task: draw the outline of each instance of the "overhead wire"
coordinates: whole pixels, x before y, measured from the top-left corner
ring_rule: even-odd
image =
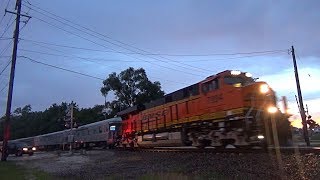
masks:
[[[18,56],[26,59],[27,59],[32,62],[35,63],[51,67],[57,69],[58,69],[69,72],[80,75],[96,79],[104,81],[102,80],[106,80],[105,79],[91,75],[83,73],[68,69],[54,65],[49,64],[35,60],[32,58],[24,56]]]
[[[0,39],[1,40],[10,40],[14,38],[4,37],[3,37],[1,38]]]
[[[8,0],[7,4],[5,9],[7,9],[11,0]]]
[[[1,76],[6,69],[7,69],[10,64],[12,60],[9,60],[6,66],[1,70],[0,75]]]
[[[36,6],[29,4],[32,6],[43,11],[61,19],[70,23],[77,25],[77,26],[85,29],[98,34],[102,36],[106,37],[110,39],[110,37],[107,36],[98,32],[97,32],[85,27],[70,21],[62,17],[56,15]],[[75,29],[90,35],[99,38],[95,35],[93,35],[78,28],[61,21],[57,19],[47,15],[34,9],[27,5],[26,6],[34,11],[38,12],[39,13],[57,21]],[[246,53],[237,53],[240,54],[250,54],[259,53],[284,51],[282,50],[278,50],[274,51],[275,50],[271,51],[256,52]],[[107,41],[107,42],[122,48],[132,51],[132,50],[109,41]],[[235,53],[231,54],[230,53],[228,54],[215,54],[218,55],[236,55]],[[111,38],[112,40],[119,42],[128,46],[131,46],[129,45],[124,43],[113,39]],[[203,70],[212,72],[211,71],[211,70],[201,69]],[[142,51],[147,52],[144,50],[140,49],[138,50]],[[142,55],[144,54],[136,52],[134,52]],[[195,68],[199,69],[199,67],[194,67],[193,65],[193,68]],[[179,61],[175,61],[177,62],[181,64]],[[164,61],[167,63],[169,62]],[[135,47],[134,47],[134,48],[138,49]],[[159,64],[156,65],[159,66]],[[189,72],[188,72],[189,74],[191,73]],[[106,41],[105,38],[104,40]],[[179,56],[181,55],[176,55]],[[163,56],[162,58],[164,58]],[[157,60],[159,60],[158,58]],[[166,68],[168,68],[167,66]],[[172,69],[171,67],[170,69]]]
[[[56,18],[49,16],[48,15],[38,11],[31,7],[26,4],[24,4],[24,5],[32,10],[57,21],[72,28],[84,33],[97,38],[115,46],[122,48],[135,53],[138,54],[145,56],[143,53],[137,51],[133,51],[132,49],[125,47],[110,41],[102,38],[96,35],[97,34],[101,34],[96,32],[88,33],[88,32],[78,28],[74,26],[64,22]],[[32,6],[43,11],[59,18],[65,20],[63,21],[72,22],[59,16],[55,15],[54,14],[33,5],[30,6]],[[153,57],[149,57],[147,58],[155,59],[162,62],[169,64],[171,64],[167,61],[165,61],[161,59]],[[165,67],[176,71],[176,70],[180,71],[182,70],[174,69],[170,67],[164,66]],[[192,67],[197,69],[197,71],[202,68],[196,67]],[[114,51],[117,51],[112,48],[108,48]],[[188,74],[192,74],[194,73],[187,72],[187,75]],[[151,63],[150,62],[146,60],[143,61]],[[180,67],[185,68],[187,67],[179,66]],[[210,70],[206,70],[204,71],[208,71],[212,72]],[[38,20],[41,18],[35,18]],[[127,55],[128,57],[128,53],[123,55]],[[178,65],[172,64],[170,65],[174,65],[176,66]],[[158,66],[159,66],[159,64],[155,64]],[[186,73],[185,71],[181,71],[183,72]],[[186,66],[190,66],[192,65],[188,65]],[[78,26],[80,25],[75,24]],[[82,28],[84,27],[79,26]],[[178,62],[178,63],[182,64],[179,62]],[[91,34],[94,33],[96,34]],[[198,76],[200,75],[195,75]],[[130,57],[132,57],[131,55]],[[171,61],[173,61],[172,59]],[[152,62],[151,64],[153,64]],[[189,67],[188,69],[190,69]]]
[[[92,60],[96,60],[111,61],[111,60],[99,58],[95,58],[81,57],[78,56],[62,55],[53,54],[49,53],[36,51],[21,49],[19,50],[22,51],[36,53],[55,56],[65,57],[69,59],[72,58],[76,58],[90,62],[102,65],[107,67],[111,67],[115,69],[122,70],[121,68],[104,64],[105,63],[99,63],[95,61],[90,61],[90,59]],[[158,77],[152,76],[149,75],[148,77],[156,79],[170,83],[178,84],[189,85],[189,84],[177,81],[167,80],[169,79],[163,79]],[[60,50],[49,48],[45,46],[39,45],[40,47],[47,48],[51,50],[53,50],[59,52],[65,53],[65,52]],[[133,61],[124,60],[120,60],[123,62],[131,62]],[[118,63],[118,60],[114,60],[117,61]]]
[[[38,61],[32,58],[24,56],[18,56],[24,58],[25,58],[34,63],[37,63],[42,65],[51,67],[57,69],[58,69],[72,73],[88,77],[104,81],[105,79],[95,76],[83,73],[73,70],[68,69],[54,65]]]
[[[101,44],[97,43],[96,42],[89,39],[76,34],[70,31],[64,29],[58,26],[41,19],[33,16],[33,18],[38,20],[51,26],[59,29],[66,32],[74,35],[81,38],[89,41],[94,43],[95,44],[102,46],[106,48],[110,49],[112,48],[109,48]],[[204,77],[201,75],[192,73],[184,71],[174,68],[165,66],[155,63],[151,61],[145,60],[144,59],[131,56],[128,55],[126,55],[135,59],[139,59],[145,62],[149,62],[148,63],[157,65],[158,67],[162,67],[168,69],[170,69],[176,71],[182,72],[186,74],[197,76]]]
[[[158,55],[173,56],[203,56],[222,55],[233,55],[250,54],[259,53],[274,52],[278,52],[287,51],[285,50],[279,50],[263,51],[244,53],[227,53],[221,54],[223,53],[215,54],[204,54],[200,55],[184,54],[160,54],[150,53],[142,49],[140,49],[129,44],[121,42],[122,41],[117,40],[105,35],[86,27],[69,20],[60,16],[54,14],[48,11],[36,6],[29,3],[29,5],[34,7],[46,13],[68,22],[82,28],[94,33],[99,34],[99,35],[107,38],[122,44],[139,50],[144,52],[146,53],[137,52],[133,52],[136,53],[146,55],[155,55],[160,56]],[[57,21],[64,24],[65,24],[78,30],[80,29],[73,26],[59,20],[55,18],[49,16],[34,9],[30,7],[29,6],[30,9]],[[189,66],[190,67],[199,69],[211,72],[211,70],[209,70],[193,66],[187,64],[183,64]],[[162,58],[182,64],[180,61],[172,60],[165,57],[162,57]],[[119,46],[119,45],[109,41],[107,41],[107,42],[117,46]],[[121,47],[128,50],[133,51],[123,46],[121,46],[119,47]],[[83,30],[80,30],[81,31],[83,32]],[[85,32],[85,33],[89,34],[86,32]]]
[[[20,49],[20,51],[22,51],[34,53],[48,55],[52,56],[67,57],[82,59],[87,60],[97,60],[101,61],[118,62],[141,62],[140,60],[136,61],[137,60],[130,60],[114,59],[96,58],[88,57],[84,57],[72,55],[57,54],[45,52],[37,51],[26,49]],[[277,54],[275,53],[265,53],[267,54],[262,54],[247,56],[243,56],[228,58],[214,59],[210,59],[188,60],[190,61],[185,60],[185,62],[192,62],[207,61],[211,61],[226,60],[237,59],[253,57],[263,56],[269,54]],[[39,47],[41,47],[46,48],[51,50],[60,52],[64,53],[65,52],[43,46],[40,45]]]
[[[0,36],[1,39],[4,35],[5,33],[6,35],[6,33],[11,26],[13,25],[14,21],[14,19],[10,24],[11,19],[12,21],[12,16],[10,16],[10,18],[4,30],[4,31]]]
[[[42,11],[60,18],[70,23],[76,24],[78,26],[85,29],[110,39],[110,37],[80,25],[61,17],[40,8]],[[134,51],[126,47],[120,46],[118,44],[108,41],[107,42],[122,48],[129,50],[128,54],[132,54],[149,55],[169,55],[171,54],[157,54],[153,53],[154,54],[147,52],[143,53]],[[232,55],[247,54],[268,53],[266,52],[275,53],[284,51],[282,50],[273,50],[271,51],[261,51],[257,52],[241,53],[236,53],[214,54],[210,54],[211,55]],[[85,33],[97,38],[102,39],[94,35],[93,35],[78,28],[56,19],[46,15],[38,11],[36,12],[38,12],[52,19],[54,19],[61,23]],[[56,25],[47,22],[42,19],[38,18],[35,18],[54,27],[64,31],[70,33],[79,37],[80,36],[70,31],[68,31]],[[185,54],[172,54],[171,55],[176,56],[195,56],[197,55]],[[164,66],[157,64],[156,63],[157,67],[163,67],[169,69],[171,69],[177,71],[177,70],[170,67]],[[34,11],[36,11],[35,9],[29,6],[28,8]],[[183,72],[189,74],[191,74],[190,72],[187,72],[179,70],[178,71]],[[231,58],[229,59],[245,58],[243,57],[236,57],[235,58]],[[125,43],[115,40],[113,40],[120,43],[125,44]],[[142,61],[146,62],[153,63],[152,62],[144,60]],[[256,56],[254,55],[252,56],[245,56],[247,57],[251,57]],[[32,6],[34,7],[39,9],[39,8],[33,5]],[[127,52],[121,52],[120,53],[124,54]],[[112,52],[120,52],[115,50]],[[209,54],[205,54],[204,56],[208,56]],[[136,57],[132,58],[138,59],[140,59]],[[200,76],[196,74],[192,75]],[[107,49],[108,47],[103,46]],[[144,51],[144,50],[139,49],[141,50],[139,51]],[[153,58],[154,59],[158,60],[159,59]],[[230,58],[226,58],[224,59],[228,59]],[[27,6],[26,4],[23,5]],[[88,40],[87,37],[86,40]],[[106,41],[105,38],[104,41]],[[133,56],[128,56],[131,57]]]
[[[0,56],[2,56],[5,52],[6,51],[7,51],[9,47],[10,47],[13,42],[12,40],[11,42],[9,42],[5,48],[0,52]]]
[[[50,12],[38,7],[31,4],[30,5],[32,6],[43,11],[61,19],[77,26],[82,28],[86,30],[94,33],[109,39],[121,44],[123,45],[120,45],[115,43],[108,40],[104,39],[103,40],[109,43],[127,50],[142,54],[141,51],[145,53],[147,53],[151,54],[151,53],[139,48],[135,47],[131,45],[112,38],[96,31],[91,30],[91,29],[78,24],[71,21],[67,19],[60,16],[54,14]],[[160,61],[165,63],[170,64],[169,62],[175,62],[179,64],[183,68],[187,68],[182,66],[181,65],[182,65],[190,67],[199,71],[199,70],[207,72],[211,72],[211,70],[206,69],[198,67],[193,66],[188,64],[182,63],[175,60],[169,59],[165,57],[162,57],[160,56],[161,59],[153,57],[148,57],[151,58],[156,59]],[[48,16],[49,17],[58,21],[71,27],[75,27],[66,23],[60,21],[55,18]],[[137,50],[140,51],[140,52],[134,51],[131,49],[129,49],[132,48]],[[165,59],[169,61],[167,61],[161,60],[164,59]],[[42,14],[47,16],[47,15],[42,13]],[[174,64],[173,64],[173,65],[178,66]],[[42,12],[37,12],[40,13]],[[78,29],[77,27],[76,29]],[[126,47],[124,47],[125,45]],[[190,69],[189,67],[188,69]]]
[[[75,46],[71,46],[60,44],[46,42],[40,41],[31,40],[31,39],[20,38],[21,40],[30,42],[43,44],[60,47],[67,48],[83,50],[91,51],[104,52],[112,53],[129,54],[151,55],[157,56],[161,55],[162,56],[227,56],[242,55],[257,54],[274,53],[287,52],[287,50],[273,50],[265,51],[247,52],[230,53],[226,53],[206,54],[165,54],[147,53],[137,53],[133,52],[115,51],[101,50],[89,48],[79,47]]]
[[[169,80],[165,79],[165,80],[162,81],[164,81],[177,84],[177,83],[180,84],[189,85],[189,84],[181,82]],[[38,61],[36,62],[43,65],[47,65],[52,67],[56,65],[53,65],[45,63]],[[21,57],[26,58],[30,60],[32,59],[34,63],[35,62],[37,61],[35,60],[34,59],[29,57],[23,56],[18,56]],[[148,77],[156,79],[160,79],[163,80],[162,79],[157,77],[151,76]],[[99,63],[104,66],[110,67],[110,66],[105,64]],[[93,61],[92,61],[88,61],[90,62],[97,63]],[[113,67],[113,68],[120,69],[120,68]],[[100,78],[100,79],[105,80],[105,79]],[[75,70],[71,70],[69,71],[73,71]],[[58,67],[57,65],[56,67]]]
[[[93,30],[89,28],[69,20],[63,17],[57,15],[41,8],[36,6],[29,3],[29,5],[30,5],[44,12],[52,15],[77,26],[87,30],[91,32],[95,33],[114,41],[124,45],[138,50],[146,53],[146,55],[153,55],[177,56],[209,56],[216,55],[214,56],[223,55],[234,55],[249,54],[262,53],[269,52],[273,52],[280,51],[278,52],[286,51],[288,50],[279,50],[261,51],[245,53],[227,53],[205,54],[201,55],[187,54],[158,54],[150,53],[144,50],[129,44],[122,42],[111,37]],[[162,58],[182,64],[195,68],[211,72],[213,71],[205,69],[197,67],[196,67],[176,61],[169,59],[165,57],[162,57]],[[116,44],[112,43],[113,44],[115,45]]]
[[[0,91],[1,94],[4,90],[4,89],[8,87],[9,83],[7,83]]]

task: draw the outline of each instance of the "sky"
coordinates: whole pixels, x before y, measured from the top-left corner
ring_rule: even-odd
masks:
[[[293,113],[292,119],[295,126],[302,126],[299,121],[298,110],[295,99],[297,92],[295,83],[292,59],[289,50],[293,44],[295,48],[304,103],[308,106],[309,113],[320,123],[320,111],[318,107],[320,103],[320,51],[319,47],[320,37],[320,14],[318,10],[320,2],[315,0],[305,1],[292,0],[274,1],[253,1],[249,0],[237,1],[198,1],[194,0],[160,1],[116,1],[96,0],[92,1],[65,0],[23,0],[22,13],[33,17],[25,24],[27,18],[21,18],[21,28],[15,77],[12,110],[30,103],[34,111],[44,110],[54,103],[76,101],[80,107],[91,107],[97,104],[103,104],[104,98],[100,92],[103,80],[112,72],[120,72],[130,67],[145,69],[150,80],[160,82],[164,91],[168,93],[200,81],[209,76],[228,69],[235,69],[250,73],[262,81],[266,81],[277,93],[278,98],[285,95],[288,99],[289,107]],[[5,68],[8,63],[12,52],[12,40],[14,15],[5,12],[5,8],[14,12],[15,0],[1,0],[0,5],[0,71],[4,70],[0,77],[0,114],[4,114],[6,102],[8,77],[10,68]],[[92,78],[75,74],[30,61],[29,59],[90,75],[98,78]]]

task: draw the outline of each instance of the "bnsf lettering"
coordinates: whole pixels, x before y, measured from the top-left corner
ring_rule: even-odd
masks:
[[[216,103],[223,100],[223,94],[219,94],[212,96],[208,97],[209,104],[210,103]]]
[[[167,110],[160,110],[162,111],[158,111],[150,114],[146,114],[142,115],[142,119],[141,119],[142,121],[147,120],[154,119],[152,118],[159,119],[160,119],[160,117],[165,115],[167,114]]]

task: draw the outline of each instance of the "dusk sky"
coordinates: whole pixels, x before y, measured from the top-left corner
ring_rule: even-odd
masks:
[[[21,29],[13,97],[13,105],[12,110],[30,103],[33,110],[43,110],[56,103],[76,101],[80,107],[91,107],[97,104],[103,104],[104,98],[100,92],[102,80],[96,79],[75,74],[31,62],[27,58],[105,79],[112,72],[120,72],[130,67],[145,69],[149,78],[153,81],[160,81],[164,91],[168,93],[200,81],[209,76],[228,69],[235,69],[251,73],[260,80],[265,81],[277,92],[278,97],[287,96],[290,108],[294,114],[298,112],[294,97],[297,93],[294,76],[292,57],[288,52],[292,45],[295,47],[304,102],[308,105],[309,111],[320,123],[320,50],[319,46],[320,38],[320,2],[316,0],[311,1],[254,1],[250,0],[234,1],[199,1],[193,0],[169,1],[118,1],[96,0],[92,1],[66,0],[23,0],[22,12],[32,17],[24,27],[24,22],[27,18],[21,18]],[[15,19],[14,15],[7,13],[3,17],[6,7],[9,11],[14,11],[15,0],[0,0],[0,72],[5,68],[10,59],[12,51],[12,40],[14,24],[10,25]],[[4,115],[7,95],[7,85],[9,77],[10,65],[0,76],[0,115]],[[300,122],[296,121],[294,126],[300,126]],[[293,115],[292,119],[298,119],[298,115]]]

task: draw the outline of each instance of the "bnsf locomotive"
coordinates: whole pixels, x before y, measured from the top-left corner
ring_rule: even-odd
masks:
[[[206,79],[200,82],[166,95],[162,98],[147,104],[133,106],[117,114],[122,117],[122,131],[121,146],[140,147],[173,146],[190,146],[203,147],[207,146],[224,147],[231,145],[235,147],[262,146],[273,144],[271,122],[273,120],[276,125],[281,144],[285,144],[288,138],[289,123],[285,115],[278,111],[273,114],[268,113],[268,108],[276,108],[276,102],[275,92],[264,82],[257,82],[250,73],[228,70],[206,78]]]

